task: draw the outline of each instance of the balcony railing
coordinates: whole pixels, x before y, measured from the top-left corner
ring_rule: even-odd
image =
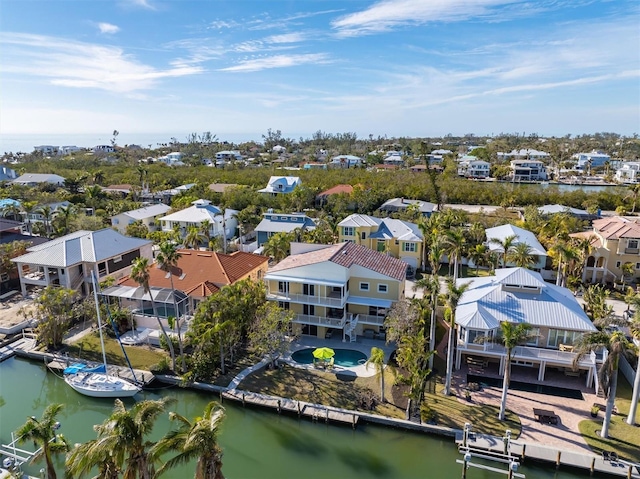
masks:
[[[340,329],[344,328],[346,320],[346,314],[341,318],[334,318],[311,315],[297,314],[292,322],[303,324],[321,326],[336,328]]]
[[[572,365],[576,354],[572,352],[525,346],[516,346],[513,352],[513,359],[516,360],[552,361],[563,364]],[[506,356],[506,350],[503,346],[493,343],[489,343],[479,344],[458,342],[458,349],[465,352],[477,352],[481,351],[493,353],[499,356]],[[585,357],[579,363],[580,366],[587,367],[593,365],[591,358]]]
[[[638,248],[625,248],[624,251],[625,254],[638,254],[640,251],[640,249]]]
[[[358,317],[358,322],[365,324],[372,325],[382,326],[384,323],[385,317],[381,316],[369,315],[359,314]]]
[[[335,298],[323,296],[298,294],[279,292],[269,292],[267,295],[267,299],[275,301],[281,301],[305,304],[324,306],[340,308],[343,308],[349,295],[339,298]]]

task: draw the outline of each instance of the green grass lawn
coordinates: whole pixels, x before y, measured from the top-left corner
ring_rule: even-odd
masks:
[[[619,457],[636,462],[640,462],[640,425],[640,410],[636,412],[636,426],[631,426],[626,423],[632,396],[632,387],[621,374],[620,374],[617,390],[615,403],[619,413],[612,415],[608,439],[603,439],[599,435],[604,417],[603,411],[597,418],[584,420],[579,423],[579,429],[585,440],[592,450],[599,455],[603,450],[616,451]]]
[[[124,346],[128,357],[134,369],[149,370],[151,366],[159,363],[163,358],[168,357],[168,354],[158,348],[154,348],[147,346]],[[102,363],[102,354],[99,337],[98,333],[94,332],[83,337],[77,342],[68,346],[67,350],[70,356],[86,360]],[[123,366],[128,366],[119,344],[115,339],[104,337],[105,351],[108,364]]]

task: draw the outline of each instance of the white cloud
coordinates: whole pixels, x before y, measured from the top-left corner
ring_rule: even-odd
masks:
[[[152,5],[149,1],[150,0],[120,0],[120,3],[127,7],[138,7],[151,10],[155,10],[155,6]]]
[[[98,28],[102,34],[114,34],[120,31],[120,28],[117,26],[109,23],[103,22],[101,22],[97,24]]]
[[[268,43],[282,44],[285,43],[297,43],[301,42],[305,40],[304,34],[298,32],[296,33],[290,33],[277,35],[273,35],[265,38],[264,41]]]
[[[343,16],[332,22],[333,28],[337,30],[340,36],[353,36],[369,34],[387,31],[395,27],[410,24],[414,25],[430,22],[444,22],[457,21],[490,14],[492,7],[511,4],[520,2],[512,0],[382,0],[365,10]]]
[[[3,32],[0,36],[0,45],[3,45],[3,68],[5,72],[35,77],[46,77],[51,84],[77,88],[93,88],[122,93],[150,89],[162,78],[177,77],[197,74],[203,72],[201,68],[184,65],[166,69],[158,69],[138,62],[133,56],[125,54],[121,48],[80,42],[49,36]]]
[[[267,69],[291,67],[307,64],[314,64],[329,63],[328,56],[322,52],[318,54],[281,55],[278,55],[241,61],[238,65],[221,69],[219,71],[236,72],[253,72]]]

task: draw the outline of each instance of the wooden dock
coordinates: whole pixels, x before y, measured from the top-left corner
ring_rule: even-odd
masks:
[[[298,417],[310,419],[314,421],[337,424],[348,425],[355,429],[359,420],[359,416],[357,413],[337,408],[290,399],[283,398],[234,389],[221,392],[221,396],[222,400],[230,400],[241,403],[245,406],[247,405],[275,410],[279,413],[285,413],[298,415]]]
[[[33,337],[24,336],[26,337],[20,337],[16,339],[9,342],[3,344],[0,348],[0,362],[10,358],[17,354],[17,350],[31,350],[35,347],[36,341]]]
[[[621,460],[615,461],[606,461],[600,456],[579,451],[562,450],[552,447],[548,447],[530,443],[523,443],[516,441],[511,441],[507,453],[522,464],[532,461],[555,465],[556,469],[572,469],[584,471],[588,471],[591,476],[596,475],[601,478],[603,474],[609,477],[625,477],[629,479],[640,479],[640,465]],[[486,435],[471,433],[467,448],[463,448],[463,432],[456,434],[456,443],[462,453],[468,449],[472,452],[503,454],[505,445],[503,438]]]

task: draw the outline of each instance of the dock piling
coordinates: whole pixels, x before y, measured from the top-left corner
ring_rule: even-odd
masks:
[[[561,451],[559,451],[557,452],[556,465],[556,469],[559,469],[561,462]]]

